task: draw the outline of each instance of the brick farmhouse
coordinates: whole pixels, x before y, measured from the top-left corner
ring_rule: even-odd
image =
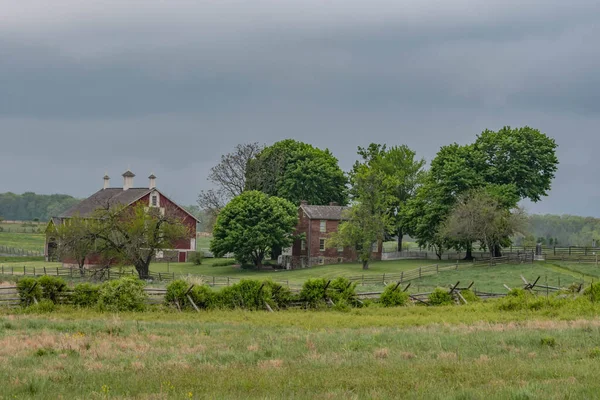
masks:
[[[337,231],[339,225],[344,219],[344,212],[348,207],[340,206],[335,203],[331,203],[327,206],[319,205],[309,205],[303,201],[298,210],[299,221],[295,233],[297,235],[303,234],[304,238],[295,241],[292,246],[284,252],[281,262],[289,268],[302,268],[319,265],[357,261],[357,253],[351,248],[326,248],[326,241],[330,234]],[[373,260],[381,260],[382,250],[382,243],[373,243],[372,256]]]
[[[156,254],[157,259],[166,258],[168,253],[170,261],[186,262],[188,258],[188,253],[196,251],[196,228],[198,219],[161,192],[156,186],[156,179],[155,175],[149,175],[149,187],[134,187],[133,182],[134,174],[128,170],[122,175],[124,179],[123,187],[110,188],[108,176],[104,176],[104,184],[103,188],[86,199],[82,201],[58,217],[53,217],[48,225],[45,249],[45,256],[47,261],[56,259],[57,242],[52,236],[53,226],[57,226],[76,216],[87,218],[91,217],[99,208],[123,206],[128,207],[135,207],[140,204],[150,208],[157,208],[164,213],[166,209],[177,216],[188,229],[189,237],[176,243],[173,248]],[[92,254],[85,262],[86,267],[101,264],[102,260]],[[66,264],[74,264],[73,260],[59,260]]]

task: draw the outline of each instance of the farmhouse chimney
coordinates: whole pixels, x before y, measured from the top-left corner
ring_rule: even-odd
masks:
[[[128,170],[122,175],[124,179],[123,190],[127,190],[133,187],[133,178],[136,176],[129,170]]]
[[[105,190],[109,188],[110,184],[109,182],[110,178],[106,173],[104,177],[103,176],[104,182],[103,189]]]
[[[156,186],[156,176],[153,174],[152,173],[149,177],[149,189],[154,189]]]
[[[300,203],[302,205],[308,205],[308,201],[304,200],[301,200]]]
[[[331,206],[339,206],[339,203],[338,203],[334,201],[333,201],[328,204]]]

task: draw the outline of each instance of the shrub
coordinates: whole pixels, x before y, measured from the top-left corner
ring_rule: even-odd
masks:
[[[213,267],[215,267],[230,266],[236,264],[236,261],[232,259],[231,260],[219,261],[212,264]],[[253,264],[251,267],[254,268]]]
[[[190,283],[180,279],[172,282],[167,286],[167,292],[165,296],[165,304],[178,304],[182,308],[193,308],[186,294],[191,285]],[[188,294],[192,299],[198,308],[208,308],[211,304],[213,292],[207,286],[201,285],[194,285]]]
[[[481,300],[472,290],[468,289],[465,289],[460,292],[463,298],[469,303],[473,303],[478,302]]]
[[[590,301],[595,302],[600,302],[600,282],[596,282],[598,283],[594,283],[589,287],[584,290],[584,294]]]
[[[74,287],[73,292],[71,298],[73,305],[81,307],[90,307],[98,305],[99,293],[100,287],[97,285],[93,285],[89,283],[80,283]]]
[[[380,298],[380,302],[383,306],[387,307],[402,306],[406,304],[409,297],[407,293],[402,291],[396,284],[389,284],[384,290]]]
[[[436,288],[428,297],[430,305],[448,305],[453,303],[453,299],[448,290],[441,288]]]
[[[190,258],[191,262],[195,265],[201,265],[203,260],[204,256],[202,251],[194,251],[196,252],[192,252]]]
[[[264,280],[265,285],[269,287],[271,295],[270,301],[268,302],[270,306],[274,306],[278,308],[284,308],[288,307],[290,303],[297,299],[288,287],[270,280]]]
[[[51,301],[56,304],[59,300],[59,295],[65,291],[68,286],[62,278],[44,275],[38,279],[38,283],[41,287],[42,291],[42,297]]]
[[[327,281],[323,278],[312,278],[305,281],[300,292],[299,297],[302,302],[306,303],[307,307],[313,308],[317,308],[325,305],[326,291]]]
[[[208,286],[202,285],[195,285],[190,292],[190,296],[198,308],[205,309],[210,307],[213,301],[214,293]]]
[[[179,279],[173,281],[167,285],[166,289],[167,291],[164,300],[167,305],[174,304],[179,304],[179,306],[183,308],[186,303],[186,298],[185,294],[189,287],[188,283],[183,280]]]
[[[357,283],[349,281],[346,277],[339,277],[333,280],[332,280],[326,291],[325,295],[331,299],[335,303],[336,307],[353,306],[358,306],[361,304],[356,297],[356,287]]]
[[[28,306],[25,310],[26,313],[50,313],[54,311],[56,307],[55,303],[52,300],[48,299],[44,299],[40,301],[39,302],[39,303]]]
[[[272,304],[272,299],[271,286],[258,280],[244,279],[231,286],[226,287],[215,293],[213,297],[209,299],[210,306],[214,308],[242,308],[252,310],[264,309],[265,303]]]
[[[17,283],[17,288],[21,302],[22,304],[27,305],[33,303],[33,299],[42,300],[42,289],[38,282],[33,278],[22,278]]]
[[[125,277],[120,279],[103,283],[100,287],[99,291],[98,306],[100,310],[107,311],[141,311],[145,309],[145,303],[147,296],[144,290],[145,283],[135,277]]]

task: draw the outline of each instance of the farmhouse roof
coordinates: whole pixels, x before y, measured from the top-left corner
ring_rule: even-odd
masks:
[[[316,205],[308,205],[302,204],[300,207],[304,212],[310,219],[331,220],[340,220],[345,219],[342,213],[350,207],[342,206],[336,206],[328,205],[330,206]]]
[[[88,217],[92,215],[97,209],[105,207],[126,206],[141,198],[151,191],[149,188],[131,188],[127,190],[123,190],[123,188],[109,188],[100,190],[88,198],[82,201],[62,214],[59,218],[67,218],[75,216]]]

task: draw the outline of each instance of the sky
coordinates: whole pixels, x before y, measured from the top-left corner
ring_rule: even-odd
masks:
[[[560,164],[550,195],[537,204],[526,204],[528,212],[600,216],[600,176],[599,171],[600,127],[600,0],[437,0],[53,0],[0,0],[0,192],[66,193],[83,198],[101,188],[104,173],[110,174],[112,186],[122,186],[121,174],[129,168],[136,174],[135,187],[148,185],[147,175],[156,174],[158,187],[181,204],[194,204],[199,191],[211,187],[206,178],[210,168],[238,143],[253,142],[268,144],[289,137],[331,150],[346,171],[355,162],[357,148],[373,142],[394,145],[406,144],[429,162],[443,144],[472,142],[483,129],[529,125],[556,139]]]

